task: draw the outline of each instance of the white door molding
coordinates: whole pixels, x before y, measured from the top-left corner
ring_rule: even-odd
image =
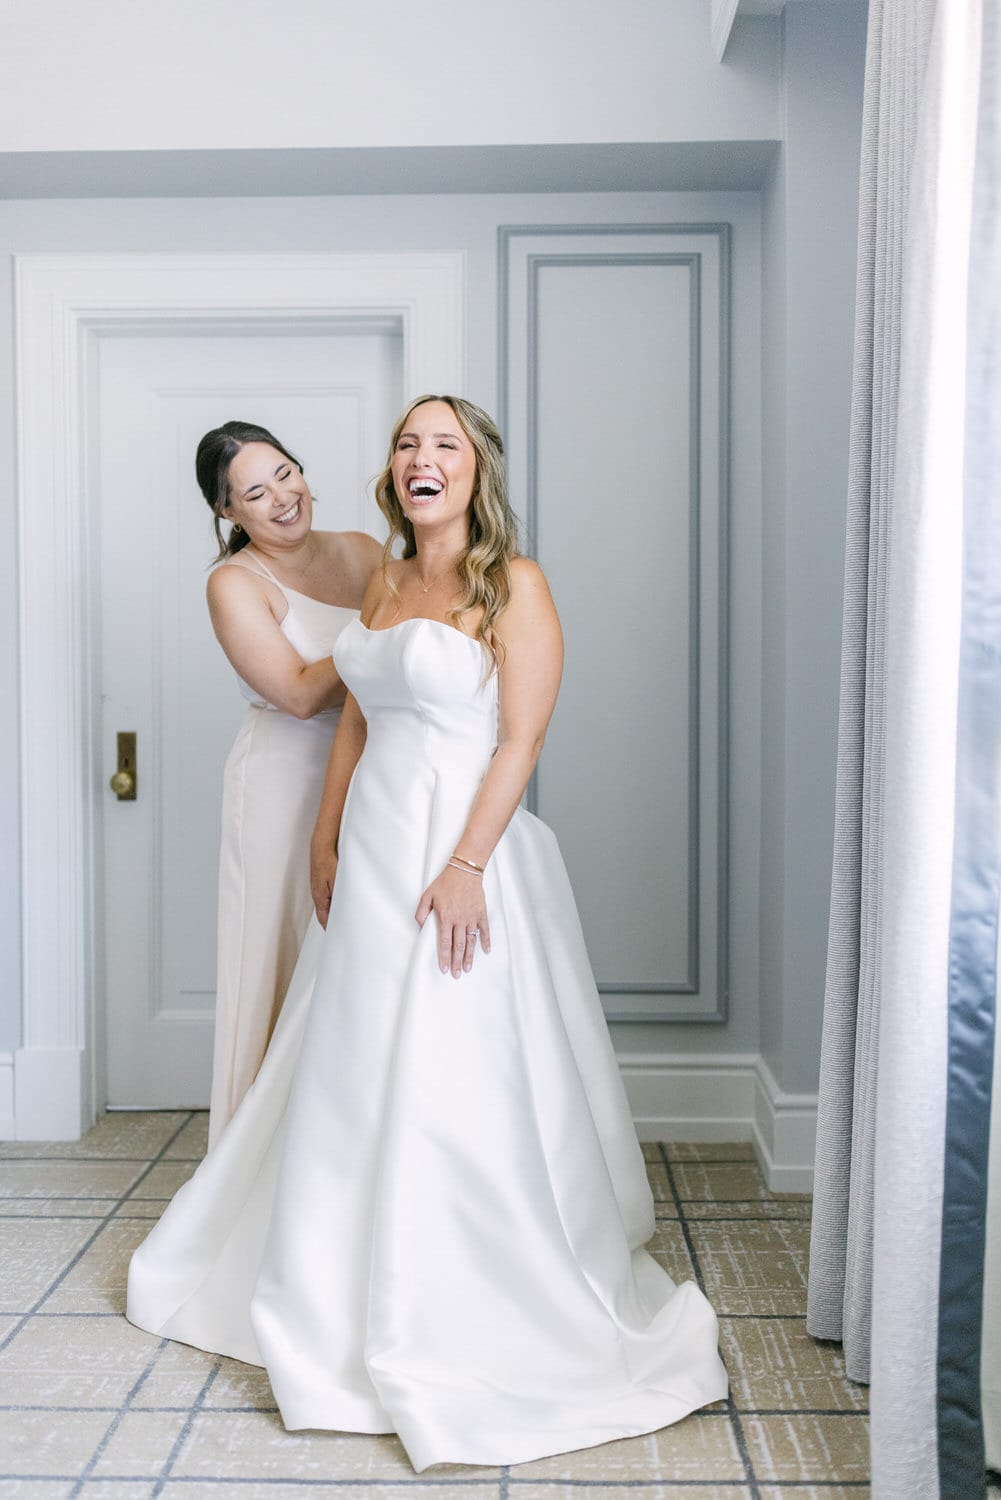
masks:
[[[93,340],[102,335],[152,329],[269,326],[295,330],[349,320],[391,320],[402,330],[405,393],[463,389],[464,256],[457,254],[203,254],[23,255],[15,258],[19,569],[23,987],[22,1044],[14,1056],[14,1132],[19,1139],[77,1139],[95,1115],[94,875],[94,807],[103,789],[103,768],[96,762],[92,637],[98,601],[91,596],[92,522],[89,392]]]

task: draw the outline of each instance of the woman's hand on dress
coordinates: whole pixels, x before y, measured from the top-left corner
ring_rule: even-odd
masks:
[[[477,941],[485,954],[490,952],[490,936],[482,877],[447,866],[424,892],[415,914],[418,925],[422,928],[432,910],[436,914],[438,926],[438,959],[442,973],[451,972],[456,979],[472,968]]]
[[[333,848],[329,846],[319,848],[312,844],[310,854],[310,878],[311,894],[317,918],[322,928],[326,928],[339,859]]]

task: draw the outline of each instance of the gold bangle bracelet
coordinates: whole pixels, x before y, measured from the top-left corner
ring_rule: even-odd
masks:
[[[480,874],[484,874],[484,867],[454,852],[451,859],[466,867]]]
[[[447,865],[461,872],[474,876],[482,876],[483,871],[475,868],[471,868],[466,862],[459,862],[452,857],[447,861]]]

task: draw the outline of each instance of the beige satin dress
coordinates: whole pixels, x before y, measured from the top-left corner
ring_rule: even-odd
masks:
[[[335,709],[302,721],[265,702],[249,685],[238,679],[249,706],[224,769],[218,916],[217,981],[209,1144],[214,1144],[256,1076],[265,1053],[313,911],[309,886],[309,846],[329,753],[339,714]],[[255,558],[252,563],[284,594],[288,607],[280,630],[306,664],[330,656],[335,641],[358,611],[320,602],[284,586]]]

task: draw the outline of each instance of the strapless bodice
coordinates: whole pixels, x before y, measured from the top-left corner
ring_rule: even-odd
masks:
[[[336,668],[356,698],[368,724],[367,754],[384,748],[395,756],[414,758],[433,766],[461,764],[481,775],[497,745],[498,679],[479,641],[444,623],[433,619],[413,618],[382,629],[369,630],[358,618],[339,636],[334,653]]]

